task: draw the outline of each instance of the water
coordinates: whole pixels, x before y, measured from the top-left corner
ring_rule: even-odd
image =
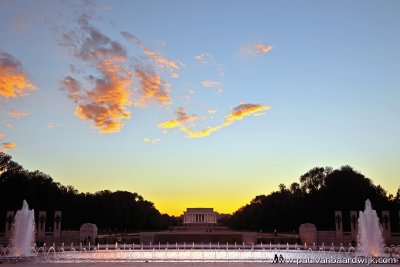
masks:
[[[81,242],[78,249],[71,243],[70,249],[66,250],[63,243],[60,248],[54,245],[47,249],[45,244],[43,247],[33,249],[35,226],[34,211],[29,209],[28,204],[24,200],[22,209],[17,212],[13,229],[12,246],[10,250],[7,248],[0,253],[0,261],[2,256],[21,257],[35,262],[46,263],[51,262],[55,263],[118,262],[138,262],[142,261],[165,262],[270,262],[276,254],[282,255],[285,259],[312,260],[334,258],[339,258],[343,260],[354,260],[361,256],[373,257],[391,255],[398,259],[400,255],[400,246],[384,247],[381,227],[375,210],[372,209],[370,201],[367,199],[364,212],[360,212],[358,240],[360,245],[356,248],[350,245],[347,249],[341,244],[335,247],[333,243],[325,248],[324,242],[321,247],[315,244],[309,245],[271,244],[257,244],[253,245],[220,243],[200,244],[192,243],[188,244],[176,243],[172,245],[166,244],[143,244],[139,245],[131,244],[115,244],[115,249],[111,246],[98,244],[83,246]]]
[[[34,244],[35,225],[34,214],[34,210],[30,210],[26,201],[24,199],[22,209],[17,211],[14,222],[12,235],[11,242],[12,249],[11,250],[11,254],[18,257],[25,256],[32,256],[32,247]]]
[[[366,256],[374,256],[372,257],[382,256],[384,253],[383,249],[384,241],[382,235],[382,230],[376,211],[372,209],[371,203],[368,198],[365,203],[365,208],[364,212],[360,211],[358,222],[358,233],[359,251]]]

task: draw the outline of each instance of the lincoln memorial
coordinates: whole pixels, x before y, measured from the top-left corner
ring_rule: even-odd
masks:
[[[187,208],[183,215],[183,224],[189,225],[198,224],[216,224],[217,222],[218,213],[214,211],[213,212],[213,208]]]

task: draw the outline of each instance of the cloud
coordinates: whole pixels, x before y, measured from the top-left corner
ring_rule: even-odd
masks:
[[[70,76],[66,76],[62,82],[62,89],[68,91],[68,98],[72,100],[73,102],[78,103],[81,97],[81,86],[79,82],[77,80]]]
[[[221,94],[224,90],[222,88],[218,88],[214,91],[218,94]]]
[[[95,88],[87,92],[80,104],[76,107],[75,114],[82,119],[90,120],[94,122],[97,129],[103,133],[112,133],[120,131],[124,124],[121,120],[130,118],[131,111],[127,107],[131,105],[131,93],[129,89],[132,82],[132,78],[130,72],[126,72],[117,64],[116,64],[111,60],[106,60],[97,64],[98,71],[102,74],[102,78],[93,78],[95,84]]]
[[[168,91],[170,84],[165,82],[153,71],[140,68],[137,68],[135,73],[137,77],[140,81],[140,95],[139,99],[135,104],[139,106],[144,106],[148,104],[152,100],[154,100],[161,104],[166,105],[172,104],[172,99]]]
[[[205,52],[205,53],[198,55],[195,56],[195,59],[203,64],[206,64],[204,65],[210,64],[210,63],[212,59],[212,57],[209,53]]]
[[[23,118],[29,115],[29,112],[28,112],[24,110],[17,110],[11,109],[7,111],[7,114],[12,117],[17,118]]]
[[[163,47],[166,46],[166,42],[163,40],[156,40],[156,44],[159,46]]]
[[[121,32],[121,34],[125,39],[141,48],[146,55],[150,57],[157,67],[162,69],[166,69],[171,72],[172,77],[174,78],[178,78],[180,76],[175,72],[180,69],[180,64],[163,56],[156,52],[147,48],[139,38],[133,34],[129,32]]]
[[[140,80],[139,99],[135,103],[136,105],[141,106],[146,106],[152,99],[156,100],[159,104],[167,105],[172,104],[172,99],[168,91],[170,84],[163,81],[159,75],[155,72],[153,68],[145,66],[141,64],[137,64],[135,67],[135,71],[136,77]],[[155,66],[162,69],[166,69],[171,72],[171,78],[177,78],[180,76],[176,71],[180,69],[179,64],[162,56],[158,53],[151,50],[147,48],[139,38],[133,34],[129,32],[121,32],[121,34],[125,39],[141,48],[146,55],[150,57]]]
[[[160,141],[160,139],[154,138],[156,139],[151,139],[146,137],[142,140],[144,140],[144,142],[148,142],[154,144]]]
[[[180,68],[177,62],[175,62],[164,57],[163,57],[155,52],[146,48],[144,48],[144,53],[152,58],[152,59],[155,63],[157,67],[167,69],[172,72]]]
[[[268,106],[256,104],[240,104],[240,105],[234,108],[228,116],[226,116],[227,121],[231,122],[241,120],[245,117],[248,116],[260,114],[260,112],[265,111],[270,109],[270,107]]]
[[[224,75],[224,70],[221,65],[216,63],[213,57],[210,53],[206,52],[199,55],[196,55],[195,58],[196,60],[205,65],[207,65],[217,70],[220,76],[223,77]]]
[[[13,125],[9,123],[6,123],[3,125],[7,128],[13,128]]]
[[[37,89],[35,86],[28,81],[27,76],[20,61],[10,54],[0,51],[0,97],[7,99],[20,97],[28,95],[30,91],[33,91]]]
[[[268,45],[260,44],[255,44],[253,45],[243,46],[241,49],[242,52],[251,56],[256,56],[270,52],[272,50],[272,46]]]
[[[77,57],[87,61],[101,61],[105,59],[111,59],[114,61],[122,61],[126,59],[126,52],[120,43],[112,40],[101,32],[96,28],[90,25],[90,17],[85,15],[81,15],[78,21],[81,28],[81,35],[72,33],[69,35],[64,35],[65,44],[74,46],[74,55]]]
[[[206,111],[210,114],[214,114],[217,113],[217,110],[215,109],[210,108]]]
[[[177,117],[176,119],[170,120],[159,124],[159,128],[166,129],[178,128],[182,131],[186,133],[186,137],[191,138],[199,138],[207,136],[219,130],[232,124],[236,121],[239,121],[248,116],[255,116],[260,115],[262,111],[270,110],[270,107],[268,106],[256,104],[241,104],[233,109],[225,118],[225,120],[222,124],[215,126],[210,126],[204,129],[196,131],[191,129],[187,124],[188,118],[186,111],[181,108],[176,111]],[[197,116],[190,121],[193,121],[199,117]]]
[[[121,34],[125,39],[134,44],[138,46],[143,49],[145,48],[145,47],[141,40],[135,35],[129,32],[121,32]]]
[[[1,133],[0,134],[0,139],[4,138],[5,136],[5,134]]]
[[[201,82],[201,85],[204,87],[216,87],[221,85],[221,83],[217,81],[205,81]]]
[[[6,143],[1,143],[0,152],[6,152],[12,150],[14,150],[16,148],[16,144],[12,143],[4,142]]]
[[[47,126],[47,128],[51,129],[59,127],[59,125],[55,123],[48,123]]]
[[[92,121],[97,129],[103,133],[111,133],[120,131],[124,125],[124,120],[131,118],[130,106],[145,107],[152,101],[165,105],[172,104],[172,99],[169,93],[170,84],[166,82],[155,72],[153,67],[144,64],[140,62],[134,62],[133,67],[131,62],[129,62],[126,50],[121,43],[113,40],[91,25],[89,15],[82,14],[78,20],[79,28],[63,34],[61,45],[68,47],[74,56],[83,62],[95,67],[97,74],[84,77],[85,84],[80,79],[70,76],[66,76],[61,83],[61,88],[67,92],[68,96],[76,105],[75,113],[80,119]],[[120,32],[125,39],[141,48],[155,66],[162,69],[166,69],[171,72],[171,77],[176,78],[180,76],[175,72],[180,68],[180,64],[168,59],[145,47],[139,38],[128,32]],[[131,86],[136,80],[139,86],[132,90]],[[82,72],[75,72],[75,74],[82,74]],[[91,85],[87,86],[88,80]]]
[[[169,129],[178,127],[182,127],[186,124],[184,123],[190,123],[200,118],[200,116],[196,115],[188,115],[186,111],[185,111],[183,107],[179,107],[181,108],[176,109],[175,113],[177,116],[177,118],[175,119],[169,120],[165,122],[159,124],[159,127],[163,129]]]
[[[131,111],[127,108],[132,105],[130,86],[133,81],[132,73],[124,67],[127,57],[126,51],[120,43],[112,40],[97,29],[90,25],[88,16],[82,15],[78,21],[80,27],[78,31],[74,31],[64,34],[62,45],[69,47],[73,51],[73,55],[79,59],[94,66],[97,71],[97,77],[90,75],[86,77],[94,86],[90,89],[83,90],[79,81],[70,76],[65,77],[62,83],[62,89],[68,91],[68,97],[76,104],[75,115],[82,119],[92,121],[97,129],[103,133],[112,133],[120,131],[124,125],[123,119],[130,119]]]

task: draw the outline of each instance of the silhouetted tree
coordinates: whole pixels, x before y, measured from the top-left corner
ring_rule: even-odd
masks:
[[[349,166],[344,166],[339,169],[334,170],[329,167],[324,168],[318,167],[312,169],[300,177],[300,183],[292,183],[288,189],[284,184],[279,184],[279,190],[266,195],[261,195],[256,197],[248,204],[242,207],[234,213],[232,217],[224,223],[234,228],[240,229],[272,231],[276,229],[279,231],[297,231],[300,224],[308,222],[316,224],[317,228],[321,230],[330,230],[334,229],[334,210],[340,210],[344,211],[343,222],[346,228],[350,223],[350,218],[346,215],[351,210],[363,210],[365,201],[368,197],[376,210],[387,209],[391,211],[392,227],[396,228],[398,224],[393,220],[397,219],[397,212],[400,207],[400,188],[395,198],[388,196],[386,191],[379,185],[375,186],[372,181]]]
[[[26,199],[31,207],[34,208],[36,213],[40,210],[45,210],[49,212],[46,219],[47,224],[47,228],[53,227],[53,218],[55,209],[63,212],[61,225],[63,229],[78,229],[84,223],[89,222],[97,224],[100,230],[105,231],[130,231],[141,230],[164,229],[171,225],[176,224],[176,218],[165,215],[161,215],[159,211],[154,207],[153,203],[143,199],[139,194],[123,191],[112,192],[107,190],[94,193],[81,193],[72,186],[64,186],[56,182],[49,176],[39,171],[35,171],[31,172],[26,170],[16,162],[12,161],[11,156],[4,153],[0,153],[0,218],[5,218],[6,210],[16,210],[21,208],[22,200]],[[4,221],[0,219],[0,231],[5,227]],[[36,214],[36,221],[39,222],[38,214]]]

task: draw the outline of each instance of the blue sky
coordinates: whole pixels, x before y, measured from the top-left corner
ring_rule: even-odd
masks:
[[[124,1],[94,1],[87,4],[75,1],[0,1],[0,51],[17,59],[27,80],[37,88],[24,96],[14,98],[3,95],[1,99],[0,132],[5,135],[0,142],[16,144],[7,152],[26,168],[43,170],[61,183],[74,185],[79,190],[92,192],[103,189],[134,191],[153,201],[162,212],[179,215],[186,207],[209,206],[221,212],[232,212],[259,194],[266,194],[276,189],[279,183],[289,184],[298,180],[299,176],[315,166],[338,167],[349,164],[394,194],[399,186],[398,171],[400,126],[398,122],[400,89],[400,49],[400,3],[396,1]],[[110,133],[103,133],[93,119],[75,114],[78,106],[85,107],[90,102],[86,93],[95,87],[88,75],[104,79],[104,61],[76,53],[88,33],[77,21],[84,14],[89,16],[88,25],[120,45],[127,51],[123,63],[117,60],[112,63],[133,75],[132,82],[125,89],[132,94],[130,100],[134,102],[143,95],[142,86],[135,70],[140,63],[161,78],[172,103],[168,104],[152,99],[141,105],[124,102],[122,106],[131,112],[130,118],[119,120],[124,125]],[[196,133],[207,128],[223,125],[235,111],[244,116],[203,138],[188,138],[188,131],[181,130],[183,126]],[[61,90],[65,78],[71,76],[82,84],[78,103],[68,97],[68,89]],[[157,65],[144,49],[176,63],[179,68],[171,70]],[[120,32],[128,32],[137,37],[145,48],[124,38]],[[178,127],[162,129],[160,123],[177,120]],[[63,44],[65,34],[70,35],[72,30],[75,35],[75,43]],[[20,119],[10,115],[10,110],[26,112]],[[205,87],[200,84],[205,81],[219,82],[218,86]],[[267,52],[254,52],[257,45],[269,48]],[[181,107],[192,120],[175,113]],[[206,54],[207,64],[195,58]],[[71,72],[70,64],[82,71]],[[179,78],[172,78],[172,72],[179,74]],[[250,112],[245,104],[254,105]]]

